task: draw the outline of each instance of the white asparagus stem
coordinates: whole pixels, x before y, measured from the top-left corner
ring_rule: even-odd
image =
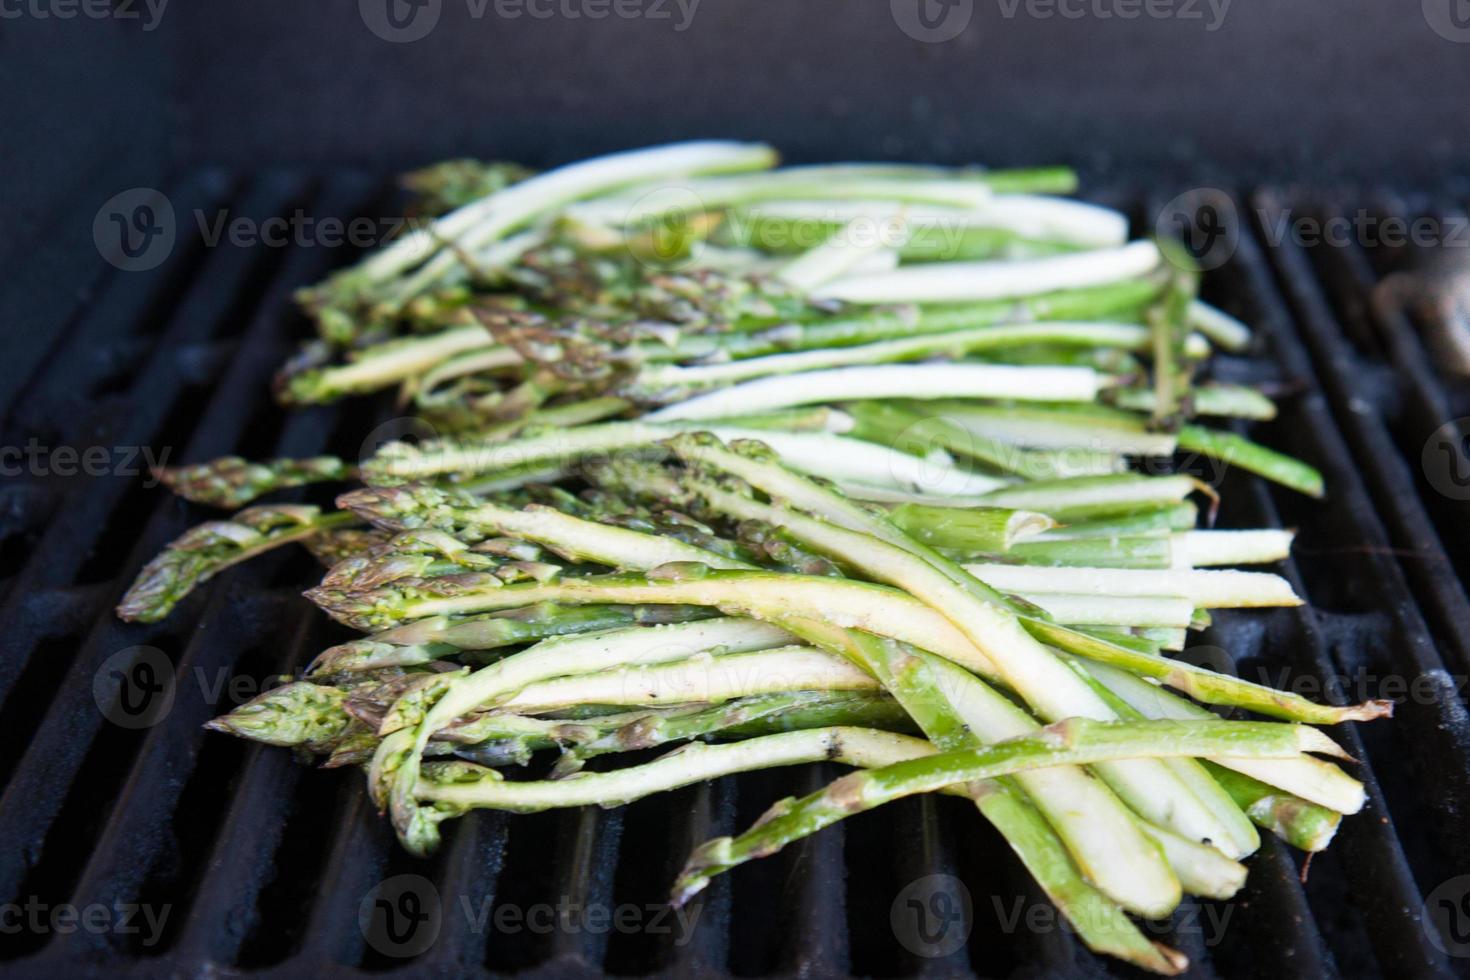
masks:
[[[463,801],[509,810],[534,810],[574,806],[616,806],[653,794],[740,772],[840,758],[850,764],[873,768],[934,753],[932,745],[914,737],[860,728],[825,728],[789,732],[721,744],[691,743],[646,764],[606,772],[582,773],[560,780],[513,781],[496,779],[493,784],[477,783],[475,792],[468,795],[460,784],[419,781],[417,788],[420,799],[449,803]],[[493,785],[493,805],[486,802],[492,796],[488,785]]]
[[[1058,622],[1068,626],[1077,624],[1181,628],[1188,628],[1192,620],[1195,606],[1189,599],[1175,596],[1110,596],[1103,594],[1071,594],[1060,592],[1030,592],[998,586],[977,573],[977,577],[1001,591],[1018,593],[1023,599],[1043,609]],[[1047,568],[1038,571],[1052,571],[1059,570]]]
[[[1243,564],[1261,564],[1285,560],[1289,555],[1295,534],[1294,530],[1259,529],[1255,530],[1211,530],[1178,532],[1172,536],[1174,564],[1183,567],[1202,567]]]
[[[532,684],[496,706],[523,712],[535,712],[579,704],[649,706],[699,702],[716,703],[751,695],[810,690],[845,691],[881,690],[881,684],[847,660],[810,647],[793,645],[755,652],[714,656],[699,656],[672,662],[622,667],[606,671],[563,678]]]
[[[857,399],[962,397],[1090,402],[1107,382],[1106,376],[1086,367],[1024,367],[966,364],[933,364],[848,367],[754,380],[669,406],[645,416],[650,423],[737,415],[796,405]]]
[[[1005,323],[869,343],[843,348],[826,348],[761,356],[714,364],[683,365],[664,363],[642,367],[636,379],[637,387],[650,390],[710,387],[768,376],[933,357],[940,354],[952,357],[1006,343],[1048,342],[1071,331],[1078,342],[1088,338],[1098,345],[1132,348],[1148,344],[1150,336],[1148,328],[1132,324],[1080,321],[1048,321],[1033,323]]]
[[[1331,763],[1305,755],[1290,759],[1263,760],[1236,758],[1214,758],[1210,760],[1224,767],[1240,772],[1306,800],[1345,814],[1358,813],[1367,799],[1362,784]],[[1213,713],[1146,680],[1108,665],[1089,662],[1088,668],[1093,677],[1147,718],[1183,720],[1205,720],[1215,717]]]
[[[1027,260],[938,263],[928,263],[902,267],[888,275],[838,280],[814,291],[813,297],[859,303],[977,301],[1027,296],[1055,290],[1106,284],[1146,274],[1159,264],[1159,251],[1152,242],[1140,241],[1116,248]]]
[[[1231,570],[1196,571],[1179,569],[1161,570],[1078,567],[1044,567],[986,563],[966,564],[967,570],[997,590],[1028,594],[1071,593],[1103,597],[1178,596],[1187,599],[1192,606],[1202,608],[1236,608],[1274,606],[1295,606],[1303,604],[1287,580],[1274,574]]]
[[[969,209],[983,204],[995,195],[982,181],[945,179],[941,173],[934,179],[897,178],[866,169],[864,165],[837,166],[789,168],[739,176],[660,179],[637,184],[615,194],[576,204],[565,210],[579,222],[616,226],[647,222],[671,213],[714,211],[737,205],[780,200],[877,199],[901,204],[925,204]]]
[[[807,291],[850,273],[865,260],[883,251],[891,251],[880,236],[866,236],[860,222],[853,222],[834,232],[830,238],[789,261],[775,272],[776,278],[799,290]]]
[[[1230,899],[1244,886],[1248,870],[1242,863],[1227,857],[1214,847],[1190,840],[1146,822],[1140,822],[1143,829],[1163,851],[1166,860],[1178,877],[1185,893],[1220,900]]]
[[[1187,320],[1190,326],[1199,331],[1224,350],[1234,352],[1242,351],[1248,347],[1252,336],[1250,328],[1242,322],[1217,308],[1198,300],[1193,300],[1188,307]]]
[[[448,721],[533,684],[556,678],[630,665],[651,664],[684,659],[717,648],[732,653],[765,649],[791,643],[793,637],[776,627],[749,619],[723,618],[682,624],[627,628],[547,640],[468,675],[452,684],[444,698],[435,707],[435,717]],[[385,721],[383,735],[393,731],[395,722]]]
[[[450,473],[487,474],[543,462],[569,465],[584,457],[651,445],[686,431],[711,431],[724,440],[754,439],[767,443],[795,469],[839,482],[909,490],[922,489],[961,494],[981,494],[1006,485],[1005,481],[960,471],[946,452],[935,448],[922,458],[868,442],[821,432],[783,432],[723,426],[698,420],[655,425],[640,422],[602,423],[506,441],[450,441],[445,444],[414,447],[399,443],[386,444],[366,468],[371,477],[410,480]]]
[[[442,242],[465,238],[467,247],[477,248],[504,237],[540,214],[580,198],[658,176],[768,168],[776,162],[776,150],[764,144],[723,141],[692,141],[606,155],[575,163],[535,176],[468,204],[436,220],[429,228],[413,231],[370,257],[358,269],[375,280],[400,273],[440,249]]]
[[[1031,449],[1069,450],[1078,448],[1146,456],[1169,456],[1177,449],[1177,438],[1170,433],[1150,432],[1123,426],[1112,426],[1103,421],[1082,423],[1041,416],[1027,416],[1024,410],[1013,413],[996,411],[951,412],[942,416],[977,438],[992,439]]]
[[[966,209],[911,204],[904,217],[913,228],[994,228],[1010,231],[1025,238],[1061,242],[1091,248],[1117,247],[1127,242],[1128,218],[1117,211],[1068,199],[1040,195],[997,194]],[[894,213],[904,202],[888,200],[830,201],[808,200],[763,201],[744,210],[759,216],[797,220],[844,223],[860,219],[876,221]]]

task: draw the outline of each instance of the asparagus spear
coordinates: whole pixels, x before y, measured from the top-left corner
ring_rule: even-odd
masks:
[[[1054,401],[1092,401],[1109,380],[1087,367],[1020,367],[973,364],[938,364],[851,367],[801,373],[796,380],[778,376],[761,378],[670,405],[644,416],[651,422],[712,418],[820,402],[838,402],[859,398],[944,398],[949,397],[1006,398]]]
[[[1154,395],[1151,416],[1154,426],[1169,429],[1177,426],[1189,395],[1193,368],[1185,350],[1185,339],[1189,333],[1188,310],[1198,291],[1199,272],[1188,253],[1176,241],[1164,239],[1159,242],[1160,250],[1169,261],[1170,271],[1163,294],[1148,313],[1148,322],[1153,335]]]
[[[1004,508],[947,508],[909,502],[901,504],[889,511],[889,518],[897,527],[921,542],[933,546],[976,552],[1005,553],[1018,543],[1055,527],[1056,523],[1049,516],[1032,511]]]
[[[339,342],[350,339],[361,327],[359,311],[369,306],[386,306],[390,314],[461,266],[460,251],[442,249],[445,241],[472,252],[492,243],[557,207],[619,186],[664,175],[716,173],[765,168],[774,164],[775,152],[764,145],[710,141],[684,143],[605,156],[564,167],[516,183],[486,197],[477,199],[435,221],[429,228],[416,230],[321,284],[298,293],[298,301],[316,316],[324,336]]]
[[[505,612],[466,618],[435,617],[383,632],[368,638],[335,645],[317,655],[306,669],[305,676],[316,679],[393,667],[423,665],[466,651],[480,653],[565,635],[590,633],[626,626],[674,623],[711,618],[714,612],[693,607],[605,605],[579,607],[544,603]]]
[[[294,542],[306,542],[316,536],[358,521],[355,515],[343,512],[323,513],[315,506],[289,504],[246,508],[225,521],[210,521],[189,529],[143,567],[116,609],[117,616],[127,621],[155,622],[162,619],[194,588],[225,569],[280,546]]]
[[[1035,723],[970,675],[952,671],[941,686],[929,674],[949,669],[937,661],[916,674],[912,666],[922,655],[845,630],[826,627],[820,619],[777,613],[766,603],[758,614],[797,632],[823,648],[847,656],[885,684],[918,719],[922,729],[945,744],[964,744],[976,736],[998,738],[1030,730]],[[1092,780],[1060,772],[1031,778],[1025,783],[1094,880],[1107,883],[1111,894],[1132,909],[1158,915],[1179,901],[1178,884],[1140,837],[1128,814]],[[659,561],[689,557],[688,549],[661,539],[633,542],[627,533],[591,525],[578,530],[565,521],[549,520],[539,528],[524,526],[519,530],[558,549],[571,549],[609,565],[650,565]],[[393,794],[400,800],[407,798],[413,777],[413,751],[395,763],[399,770]],[[399,807],[404,816],[398,824],[412,834],[424,833],[418,814],[405,803]],[[733,564],[712,552],[706,560],[718,566]],[[575,546],[557,536],[579,535]],[[1022,835],[1023,827],[1012,827],[1012,834]],[[1090,815],[1088,822],[1077,819],[1082,812]]]
[[[815,290],[815,297],[864,304],[898,302],[948,302],[1024,296],[1058,289],[1112,283],[1149,273],[1159,264],[1159,249],[1151,242],[1135,242],[1121,247],[1011,262],[955,262],[905,267],[887,275],[840,280]]]
[[[1335,751],[1331,743],[1323,744],[1313,729],[1275,723],[1231,722],[1106,722],[1072,717],[1047,727],[1041,734],[980,748],[924,756],[845,776],[823,790],[798,800],[786,799],[773,806],[750,831],[736,838],[716,838],[695,850],[675,884],[672,901],[681,906],[706,886],[711,878],[753,858],[769,856],[787,844],[852,815],[910,795],[1032,768],[1071,763],[1097,764],[1109,760],[1230,755],[1260,758],[1291,758],[1305,751]],[[436,790],[436,799],[462,804],[475,798],[469,787],[456,791],[446,787]]]
[[[208,462],[161,470],[158,475],[162,482],[179,495],[190,501],[223,508],[242,506],[269,492],[314,483],[354,479],[355,469],[337,457],[323,456],[300,459],[278,459],[256,464],[235,456],[227,456]]]
[[[1034,323],[995,324],[836,348],[821,347],[794,352],[751,357],[720,364],[685,366],[661,363],[643,368],[624,392],[670,402],[674,393],[683,398],[699,390],[765,377],[849,366],[893,363],[943,356],[956,359],[967,354],[1038,343],[1090,348],[1105,347],[1140,349],[1148,340],[1146,328],[1128,324],[1049,321]],[[808,326],[804,332],[815,332],[825,325],[819,323]]]
[[[775,496],[793,490],[788,503],[881,531],[881,538],[790,513],[781,514],[779,522],[819,549],[863,569],[871,577],[896,585],[938,610],[991,662],[993,670],[1043,718],[1054,721],[1077,714],[1109,721],[1117,717],[1109,705],[1030,634],[1017,616],[989,589],[964,570],[918,544],[878,516],[859,511],[837,495],[794,474],[754,449],[749,456],[720,447],[709,439],[683,437],[673,441],[674,451],[684,459],[720,468]],[[1187,838],[1212,841],[1229,857],[1239,857],[1253,850],[1257,842],[1249,824],[1227,810],[1204,805],[1158,762],[1104,762],[1098,772],[1138,814]]]
[[[853,435],[908,452],[937,445],[951,452],[1008,473],[1013,473],[1028,479],[1054,479],[1116,472],[1126,466],[1121,455],[1110,447],[1080,442],[1065,449],[1030,449],[974,432],[943,415],[913,410],[886,402],[863,401],[846,405],[856,424]]]

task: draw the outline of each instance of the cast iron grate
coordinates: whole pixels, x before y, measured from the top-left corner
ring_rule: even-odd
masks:
[[[774,798],[811,789],[833,774],[822,769],[750,774],[608,811],[475,815],[450,826],[443,852],[427,863],[403,856],[368,803],[356,772],[308,772],[283,752],[204,734],[200,725],[269,677],[298,667],[335,634],[296,594],[312,573],[306,559],[276,554],[229,572],[157,626],[123,626],[110,608],[140,564],[202,514],[150,487],[141,473],[71,478],[35,473],[7,480],[0,497],[4,656],[0,660],[0,903],[0,969],[17,976],[479,974],[584,975],[1103,975],[1121,969],[1085,952],[1046,916],[1046,904],[996,836],[954,801],[925,797],[864,816],[716,882],[687,929],[656,910],[677,865],[693,843],[748,823]],[[1253,356],[1222,358],[1221,373],[1293,391],[1260,438],[1321,466],[1331,495],[1319,504],[1228,473],[1221,524],[1299,526],[1299,554],[1286,570],[1311,606],[1219,619],[1202,642],[1231,651],[1235,671],[1307,690],[1339,680],[1355,698],[1377,693],[1385,679],[1426,677],[1391,722],[1342,733],[1368,781],[1371,802],[1300,881],[1298,857],[1271,839],[1253,860],[1248,889],[1233,902],[1186,906],[1157,937],[1186,951],[1198,976],[1400,976],[1454,971],[1420,915],[1426,893],[1470,868],[1463,816],[1470,801],[1470,728],[1460,686],[1470,666],[1470,610],[1457,575],[1470,566],[1465,501],[1438,491],[1419,461],[1429,435],[1470,405],[1470,387],[1440,374],[1404,314],[1371,299],[1397,255],[1358,243],[1311,246],[1274,234],[1282,214],[1341,215],[1354,199],[1269,189],[1234,198],[1232,258],[1206,278],[1206,297],[1261,328]],[[285,414],[268,400],[268,378],[303,326],[290,312],[290,292],[348,259],[343,249],[207,243],[192,215],[348,217],[386,211],[381,185],[362,176],[271,173],[242,178],[206,171],[169,188],[180,230],[170,257],[154,271],[103,275],[93,296],[64,313],[65,334],[21,389],[6,393],[5,446],[171,448],[173,459],[332,452],[355,457],[370,423],[360,405]],[[908,884],[935,873],[959,877],[974,899],[971,941],[944,958],[917,957],[894,938],[889,909]],[[364,939],[358,912],[378,884],[399,875],[422,875],[442,902],[437,939],[407,960]],[[157,655],[174,681],[172,707],[148,728],[115,724],[118,672]],[[33,927],[15,915],[106,908],[106,929]],[[1458,214],[1453,202],[1374,201],[1379,215]],[[118,928],[129,905],[153,911],[134,931]],[[1143,219],[1157,204],[1123,194]],[[603,920],[624,908],[631,929]],[[530,919],[545,906],[551,928]]]

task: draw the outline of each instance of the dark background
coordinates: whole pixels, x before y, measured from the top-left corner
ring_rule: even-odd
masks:
[[[1454,3],[1470,43],[1468,0],[1233,0],[1220,23],[1206,1],[1175,0],[1190,18],[1102,17],[1091,8],[1130,0],[1069,0],[1084,17],[1038,17],[1006,0],[972,0],[969,26],[953,40],[925,44],[900,30],[905,0],[702,0],[687,20],[672,0],[657,18],[501,17],[493,3],[475,18],[469,0],[441,0],[436,28],[414,43],[389,43],[369,31],[357,0],[170,2],[156,21],[141,0],[114,0],[113,17],[57,19],[58,5],[80,0],[0,0],[0,260],[9,273],[0,289],[0,319],[8,332],[54,329],[37,300],[60,291],[74,298],[91,252],[91,220],[101,202],[126,187],[156,185],[200,162],[254,170],[264,165],[351,166],[382,172],[453,154],[499,155],[544,165],[608,149],[704,135],[770,140],[794,159],[883,158],[1012,164],[1067,161],[1095,181],[1353,181],[1400,186],[1442,186],[1470,169],[1470,44],[1447,40],[1429,26],[1433,10],[1447,24]]]

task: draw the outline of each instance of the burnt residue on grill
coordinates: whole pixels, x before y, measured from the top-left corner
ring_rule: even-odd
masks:
[[[669,882],[692,845],[747,824],[776,798],[809,791],[839,772],[833,765],[747,774],[605,811],[473,815],[447,826],[443,851],[426,862],[401,853],[354,772],[310,772],[284,752],[206,734],[199,726],[273,675],[294,670],[341,634],[297,596],[313,566],[283,553],[228,571],[156,626],[119,624],[110,609],[133,574],[166,541],[205,516],[136,475],[22,477],[0,489],[4,657],[0,659],[0,901],[38,909],[147,906],[159,928],[0,932],[0,969],[13,976],[390,975],[1008,976],[1101,975],[1127,971],[1080,948],[1000,839],[961,802],[924,797],[863,815],[717,881],[681,919],[662,905]],[[1470,666],[1470,610],[1460,581],[1470,569],[1465,503],[1423,468],[1423,446],[1443,424],[1470,412],[1470,388],[1431,354],[1420,306],[1384,304],[1380,287],[1413,257],[1361,245],[1315,247],[1273,234],[1283,211],[1327,217],[1359,208],[1356,198],[1271,189],[1234,195],[1233,257],[1205,278],[1205,297],[1260,328],[1256,351],[1218,359],[1217,375],[1286,392],[1280,418],[1255,429],[1261,439],[1324,469],[1331,495],[1316,503],[1233,472],[1225,477],[1221,526],[1296,526],[1302,534],[1286,573],[1310,606],[1221,616],[1201,642],[1226,649],[1242,677],[1362,699],[1413,679],[1394,720],[1337,732],[1360,766],[1371,800],[1302,878],[1300,856],[1271,838],[1251,861],[1247,889],[1231,903],[1192,903],[1156,929],[1206,976],[1402,976],[1452,973],[1421,914],[1426,893],[1469,868],[1470,734],[1460,685]],[[220,455],[357,454],[376,410],[359,404],[286,413],[269,401],[269,376],[307,326],[292,312],[290,293],[351,257],[330,248],[209,247],[186,222],[170,259],[149,273],[106,273],[23,386],[4,394],[6,444],[148,446],[182,462]],[[353,175],[201,173],[168,189],[178,211],[227,208],[256,218],[303,213],[345,218],[384,207],[383,184]],[[935,959],[916,954],[891,927],[894,906],[916,887],[961,892],[968,900],[969,943]],[[434,902],[438,938],[413,956],[365,935],[359,920],[388,882]],[[148,728],[109,721],[120,689],[93,680],[151,657],[175,677],[172,708]],[[1455,214],[1455,203],[1381,200],[1368,204],[1384,215]],[[1143,231],[1159,202],[1117,191],[1108,200],[1134,207]]]

